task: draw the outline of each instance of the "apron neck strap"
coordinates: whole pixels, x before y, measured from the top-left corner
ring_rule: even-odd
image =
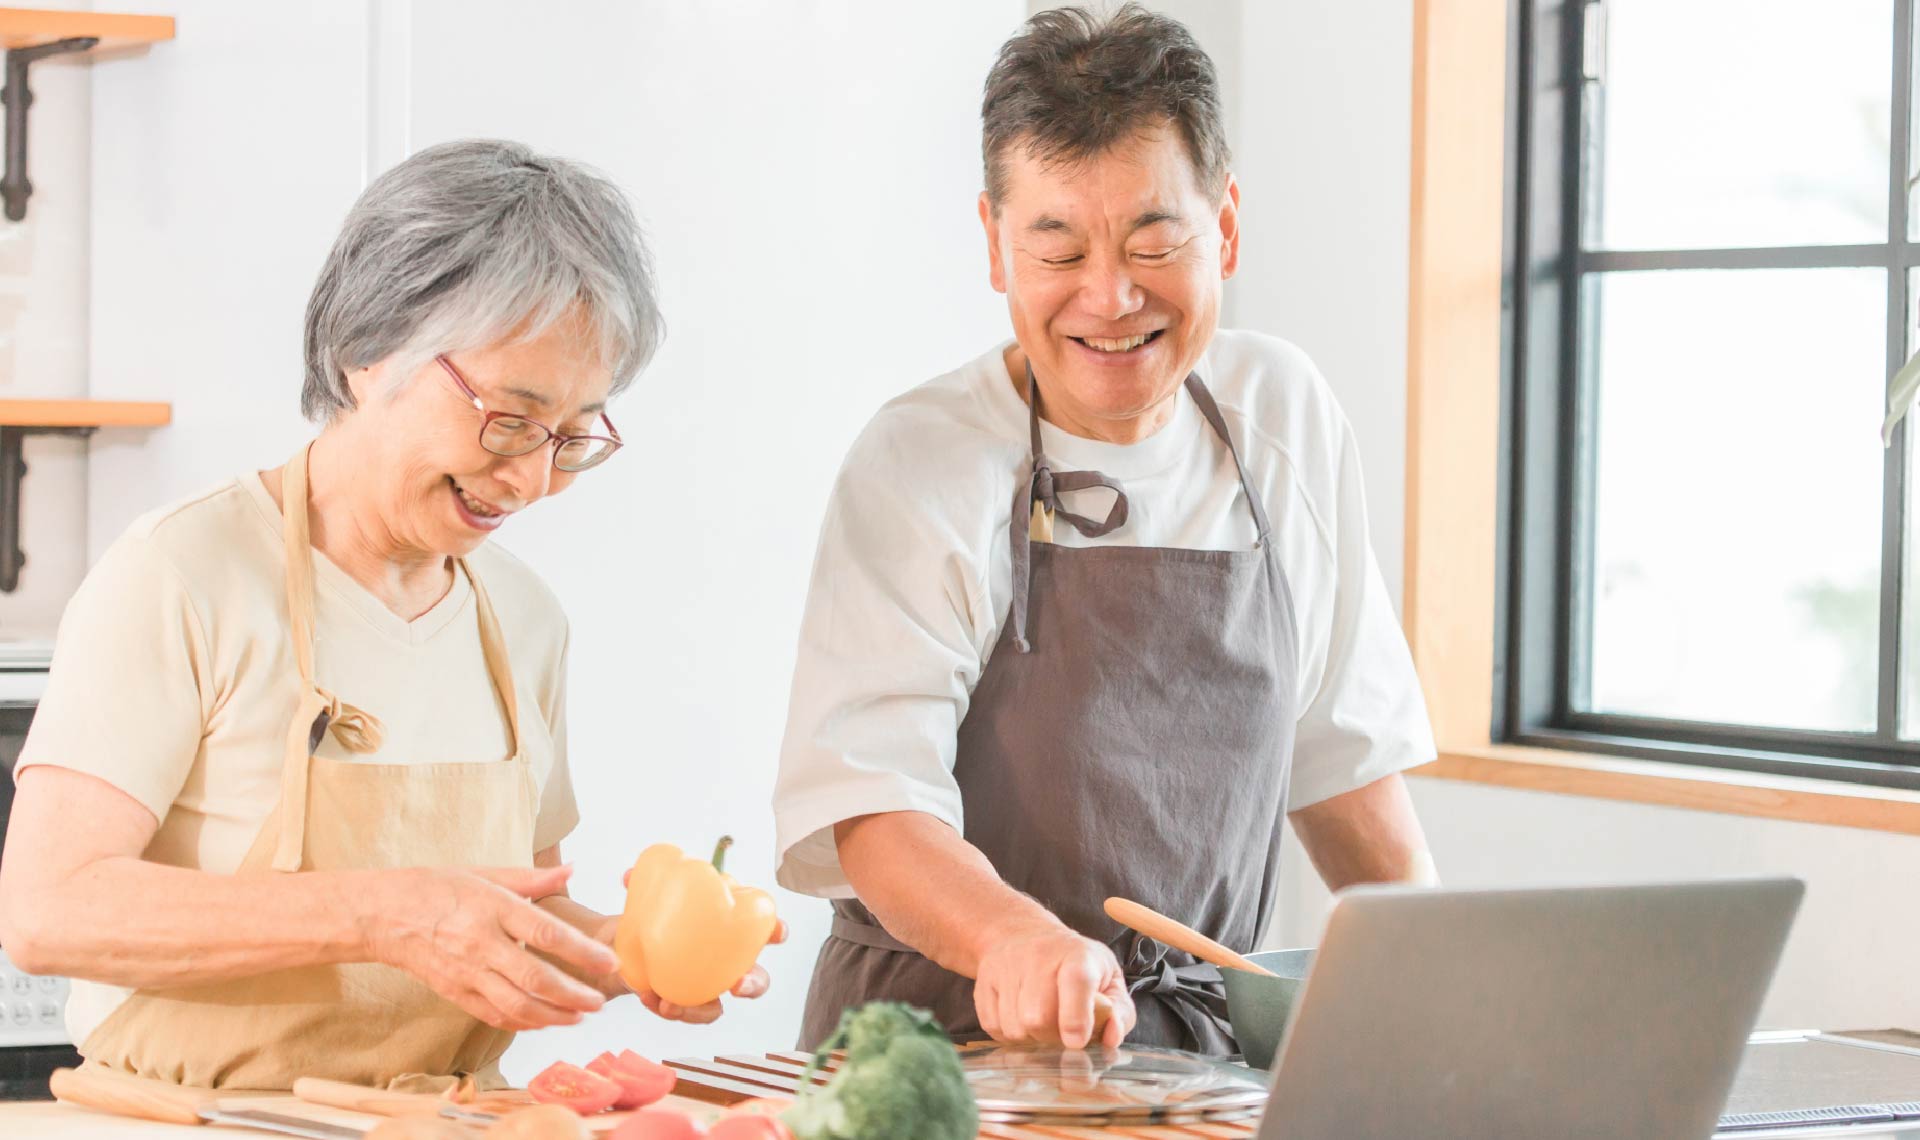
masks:
[[[1234,463],[1238,479],[1257,530],[1257,545],[1264,546],[1270,538],[1271,528],[1263,501],[1250,480],[1243,460],[1230,434],[1218,404],[1197,373],[1190,373],[1184,385],[1207,421],[1226,447]]]
[[[1010,529],[1013,597],[1010,616],[1015,647],[1022,653],[1032,652],[1027,632],[1031,582],[1032,515],[1036,505],[1061,518],[1087,537],[1100,537],[1124,524],[1128,516],[1128,498],[1118,482],[1099,472],[1055,472],[1045,457],[1042,443],[1039,388],[1030,360],[1026,369],[1030,438],[1030,478],[1016,486]],[[1196,371],[1187,376],[1184,386],[1208,424],[1225,445],[1235,465],[1238,480],[1256,526],[1256,546],[1265,546],[1270,539],[1270,526],[1264,504],[1252,484],[1218,405]],[[1115,491],[1115,501],[1106,519],[1099,522],[1065,509],[1058,498],[1061,493],[1103,487]]]
[[[314,578],[308,509],[310,444],[302,449],[284,466],[282,484],[282,525],[286,589],[291,640],[303,689],[313,685],[315,673],[313,643],[314,607]]]
[[[320,686],[316,680],[314,645],[314,563],[308,507],[310,444],[302,449],[285,465],[282,483],[282,513],[286,587],[290,636],[299,677],[299,695],[286,740],[276,841],[271,864],[277,870],[298,871],[303,859],[310,761],[328,731],[351,753],[376,753],[384,740],[384,728],[377,717],[346,702]],[[517,696],[504,637],[486,587],[463,558],[457,564],[474,591],[481,643],[489,677],[504,708],[511,748],[510,761],[524,763]]]
[[[475,596],[476,608],[482,650],[490,679],[502,704],[509,736],[510,756],[517,761],[523,759],[521,725],[517,696],[505,639],[487,588],[465,559],[459,559],[458,568],[468,579]]]

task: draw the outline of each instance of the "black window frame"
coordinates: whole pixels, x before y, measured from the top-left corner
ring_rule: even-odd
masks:
[[[1603,58],[1588,39],[1601,0],[1508,0],[1501,403],[1493,740],[1763,773],[1920,790],[1920,742],[1899,739],[1900,670],[1920,665],[1899,660],[1909,424],[1901,424],[1884,458],[1877,721],[1874,733],[1790,730],[1577,711],[1571,698],[1582,684],[1591,520],[1592,395],[1580,384],[1581,283],[1588,274],[1652,269],[1869,267],[1887,270],[1887,376],[1905,362],[1909,270],[1920,269],[1920,244],[1907,237],[1914,56],[1914,0],[1893,0],[1894,39],[1887,241],[1873,245],[1634,252],[1581,250],[1582,101]]]

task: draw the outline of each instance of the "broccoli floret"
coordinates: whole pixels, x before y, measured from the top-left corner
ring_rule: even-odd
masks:
[[[876,1001],[844,1012],[835,1034],[822,1045],[808,1069],[797,1104],[782,1119],[801,1140],[976,1140],[979,1116],[955,1049],[940,1025],[928,1012],[897,1002]],[[810,1080],[839,1048],[846,1051],[845,1061],[827,1085],[815,1087]]]

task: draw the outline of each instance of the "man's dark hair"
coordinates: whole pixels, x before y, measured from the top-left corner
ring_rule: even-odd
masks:
[[[982,110],[986,190],[996,212],[1006,192],[1005,155],[1010,147],[1023,146],[1044,162],[1072,163],[1094,158],[1129,140],[1141,130],[1171,125],[1185,142],[1201,188],[1215,201],[1223,193],[1229,158],[1217,78],[1212,62],[1182,23],[1129,2],[1105,16],[1074,6],[1035,14],[1002,48],[986,82]]]

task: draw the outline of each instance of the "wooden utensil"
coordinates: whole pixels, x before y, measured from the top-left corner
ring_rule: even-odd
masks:
[[[393,1091],[320,1078],[305,1077],[296,1079],[292,1089],[293,1095],[304,1101],[319,1105],[384,1117],[437,1114],[442,1106],[449,1102],[434,1094]]]
[[[1277,975],[1193,929],[1142,904],[1118,896],[1105,900],[1104,909],[1108,916],[1121,924],[1174,948],[1182,950],[1205,962],[1221,967],[1272,977]]]
[[[317,1140],[358,1140],[367,1130],[247,1107],[247,1098],[223,1098],[210,1090],[180,1086],[100,1068],[58,1069],[50,1077],[50,1088],[57,1100],[125,1117],[181,1125],[230,1124]]]

